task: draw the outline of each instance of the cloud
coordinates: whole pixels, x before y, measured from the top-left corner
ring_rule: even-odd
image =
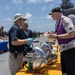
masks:
[[[44,2],[50,2],[55,0],[27,0],[28,3],[33,3],[34,4]]]
[[[5,22],[11,22],[12,20],[12,19],[8,17],[8,18],[2,20]]]
[[[12,2],[16,4],[21,3],[22,3],[22,0],[12,0]]]
[[[53,0],[43,0],[46,2],[51,2],[55,0]]]
[[[29,21],[29,23],[32,23],[32,21]]]
[[[26,13],[25,18],[30,19],[32,16],[30,13]]]
[[[46,15],[41,17],[41,19],[52,19],[51,15],[47,15],[49,14]]]
[[[31,3],[36,4],[37,2],[41,2],[41,0],[27,0],[28,3]]]
[[[46,9],[46,6],[45,6],[41,9],[44,10]]]
[[[6,5],[5,10],[9,10],[10,8],[11,7],[7,6]]]
[[[48,14],[46,18],[48,19],[52,19],[53,18],[49,15]]]
[[[12,24],[12,19],[8,17],[9,18],[6,18],[2,19],[1,24],[3,27],[4,25],[4,29],[7,31],[8,31]],[[8,27],[8,25],[9,25],[9,26]]]

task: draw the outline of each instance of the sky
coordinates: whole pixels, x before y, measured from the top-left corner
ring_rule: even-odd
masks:
[[[27,21],[29,25],[29,29],[33,30],[31,31],[43,32],[50,31],[54,31],[55,29],[55,22],[52,18],[52,17],[48,15],[50,12],[52,8],[60,6],[60,5],[62,2],[62,0],[0,0],[0,27],[3,26],[5,27],[3,28],[7,31],[9,31],[10,28],[13,24],[12,19],[13,21],[14,16],[16,13],[20,13],[24,15],[25,18],[27,18]],[[72,3],[75,3],[75,0],[71,0]]]

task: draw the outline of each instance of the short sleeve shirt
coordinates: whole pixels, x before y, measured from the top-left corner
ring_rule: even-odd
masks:
[[[9,50],[10,52],[14,52],[16,50],[19,52],[23,52],[24,48],[24,45],[14,46],[13,46],[11,42],[15,40],[22,39],[24,39],[23,34],[19,26],[15,24],[10,28],[9,33]]]
[[[63,14],[61,18],[65,18],[63,20],[63,25],[62,23],[64,30],[65,28],[66,33],[69,33],[75,31],[75,28],[71,19],[67,17],[64,17]],[[73,40],[71,41],[66,44],[61,44],[60,46],[61,52],[62,52],[71,48],[75,48],[75,40]],[[56,22],[56,27],[58,24],[58,22]]]

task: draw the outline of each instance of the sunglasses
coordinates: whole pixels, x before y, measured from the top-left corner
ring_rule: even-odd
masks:
[[[27,27],[28,27],[28,25],[24,25]]]

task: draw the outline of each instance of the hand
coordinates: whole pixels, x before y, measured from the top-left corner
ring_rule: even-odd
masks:
[[[33,41],[33,38],[28,38],[28,45],[31,45]]]
[[[56,38],[56,34],[54,34],[50,32],[46,32],[45,31],[44,36],[50,38],[54,38],[55,39]]]
[[[44,35],[45,37],[49,37],[50,33],[51,32],[45,32]]]

